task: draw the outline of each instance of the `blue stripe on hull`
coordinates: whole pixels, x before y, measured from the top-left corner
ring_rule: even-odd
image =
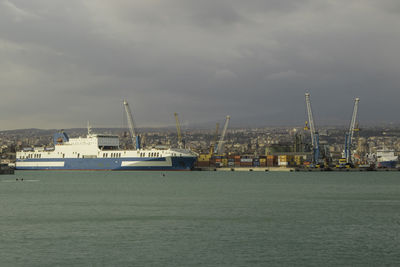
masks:
[[[157,162],[163,163],[167,160],[163,158],[92,158],[78,159],[65,158],[55,159],[31,159],[17,160],[16,170],[189,170],[193,169],[196,158],[184,157],[172,157],[172,166],[157,166]],[[64,162],[64,167],[52,166],[35,167],[23,166],[18,166],[18,162]],[[121,163],[124,161],[133,161],[154,162],[154,166],[127,166],[121,167]]]
[[[397,161],[385,161],[383,162],[379,162],[378,165],[379,168],[395,168],[397,163]]]

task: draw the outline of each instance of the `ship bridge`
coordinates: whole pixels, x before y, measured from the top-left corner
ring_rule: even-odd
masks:
[[[118,149],[119,147],[119,140],[118,136],[110,135],[104,135],[90,134],[85,138],[81,137],[77,138],[70,138],[68,142],[66,143],[69,145],[76,145],[95,146],[99,148],[100,149],[105,150]]]

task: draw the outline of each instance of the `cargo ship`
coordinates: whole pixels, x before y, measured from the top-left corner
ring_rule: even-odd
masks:
[[[122,170],[192,170],[197,158],[197,154],[189,149],[158,148],[127,150],[120,149],[119,140],[119,136],[111,135],[92,134],[89,127],[87,137],[71,138],[63,131],[54,134],[53,138],[54,146],[49,148],[29,148],[16,152],[16,170]]]

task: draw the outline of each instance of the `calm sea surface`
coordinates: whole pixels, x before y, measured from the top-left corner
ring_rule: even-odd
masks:
[[[339,266],[400,266],[400,172],[313,173],[235,172],[166,172],[164,178],[161,172],[18,172],[13,176],[0,176],[0,266]],[[17,176],[25,181],[16,181]]]

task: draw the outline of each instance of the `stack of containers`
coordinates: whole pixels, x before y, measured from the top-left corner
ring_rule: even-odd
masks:
[[[222,158],[221,162],[221,166],[226,167],[228,166],[228,159],[226,158]]]
[[[303,166],[308,167],[312,164],[311,163],[310,161],[303,161]]]
[[[304,156],[299,155],[295,155],[294,158],[294,162],[296,166],[300,166],[302,165],[304,160],[303,157]]]
[[[267,166],[267,162],[265,161],[267,161],[266,156],[260,156],[260,167],[266,167]]]
[[[253,160],[253,166],[256,167],[260,167],[260,158],[259,157],[255,157]]]
[[[229,156],[228,157],[228,162],[227,166],[230,167],[234,167],[235,165],[235,156],[231,155]]]
[[[236,167],[240,167],[241,166],[240,162],[241,164],[241,160],[239,159],[241,159],[240,155],[236,155],[235,157],[234,155],[234,166]]]
[[[240,159],[240,166],[243,167],[252,167],[253,165],[253,158],[246,156],[242,156]]]
[[[221,167],[222,163],[222,156],[215,156],[214,159],[215,163],[214,163],[216,167]]]
[[[278,166],[285,167],[289,166],[293,166],[294,164],[294,157],[289,155],[280,155],[278,158]]]
[[[216,165],[216,161],[214,157],[211,157],[209,162],[210,166],[211,167],[215,167]]]
[[[268,167],[272,167],[277,166],[278,162],[277,164],[277,157],[273,155],[267,155],[266,162],[266,166]]]
[[[200,167],[209,167],[210,165],[210,161],[211,155],[209,154],[200,154],[197,161],[197,166]]]

